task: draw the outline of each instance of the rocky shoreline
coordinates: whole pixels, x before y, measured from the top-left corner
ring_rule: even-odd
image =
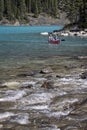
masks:
[[[54,35],[62,36],[66,37],[69,36],[82,37],[86,38],[87,36],[87,29],[86,29],[82,31],[76,31],[64,30],[60,31],[62,30],[58,31],[60,30],[55,30],[52,32],[50,32]],[[48,35],[50,33],[46,32],[42,32],[41,35]]]
[[[10,78],[6,78],[6,80],[8,82],[5,82],[5,78],[4,79],[0,78],[1,79],[3,80],[1,81],[0,82],[0,88],[8,87],[12,87],[11,88],[19,86],[20,87],[29,87],[33,86],[29,83],[28,79],[37,78],[37,82],[39,82],[38,78],[39,80],[40,78],[44,79],[42,80],[42,84],[41,86],[46,88],[50,88],[50,86],[54,85],[50,83],[53,83],[48,81],[52,81],[54,80],[55,82],[55,79],[67,78],[72,77],[76,75],[80,79],[87,79],[87,56],[80,56],[76,57],[55,57],[47,60],[46,63],[43,64],[42,67],[36,64],[37,65],[33,65],[36,63],[34,63],[31,65],[35,67],[30,70],[29,70],[23,67],[23,68],[16,69],[16,68],[10,71],[10,70],[6,72],[5,70],[4,73],[2,69],[1,73],[4,78],[4,76],[6,77],[6,73],[7,73],[7,77],[9,77]],[[50,59],[52,61],[53,59],[54,64],[50,63]],[[38,61],[40,62],[43,60]]]
[[[46,25],[47,26],[52,25],[65,26],[63,25],[67,24],[71,22],[66,18],[66,14],[65,13],[59,14],[61,15],[57,18],[54,18],[50,16],[45,13],[40,14],[38,17],[36,17],[32,16],[35,14],[29,14],[28,17],[29,20],[27,21],[24,20],[20,21],[18,20],[10,21],[4,18],[2,18],[4,19],[0,21],[0,25],[3,26],[31,26],[38,25],[36,26],[42,25]]]
[[[66,30],[58,32],[53,33],[61,36],[74,36],[83,37],[87,37],[87,29],[85,29],[81,31],[80,30],[78,31],[74,31],[76,30],[72,31],[73,30],[69,31],[71,30]]]
[[[0,21],[0,26],[33,26],[37,25],[35,26],[40,26],[41,24],[41,26],[45,25],[46,26],[53,25],[64,26],[70,24],[70,23],[69,19],[66,18],[66,14],[64,13],[60,14],[60,17],[58,18],[54,18],[50,16],[46,15],[48,14],[43,13],[41,14],[37,17],[38,18],[33,17],[33,14],[29,14],[29,22],[23,21],[20,22],[19,20],[10,21],[4,18],[2,18],[4,19]],[[82,30],[78,29],[80,30],[76,29],[73,29],[73,27],[70,28],[72,28],[71,30],[69,29],[60,30],[60,31],[58,30],[54,30],[53,33],[54,34],[62,36],[76,36],[83,37],[87,37],[87,29]],[[48,35],[47,33],[46,35]]]

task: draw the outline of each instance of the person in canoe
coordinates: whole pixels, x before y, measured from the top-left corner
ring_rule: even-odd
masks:
[[[51,32],[49,35],[49,40],[48,41],[49,43],[58,44],[60,43],[60,41],[57,36],[58,35],[53,35]]]
[[[49,40],[55,40],[52,33],[50,33],[49,36]]]
[[[53,35],[51,32],[49,35],[49,40],[58,40],[58,39],[57,35]]]

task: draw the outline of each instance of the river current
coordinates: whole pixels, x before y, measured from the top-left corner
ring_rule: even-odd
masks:
[[[6,27],[2,26],[0,29],[0,130],[86,130],[87,128],[87,77],[82,78],[81,74],[82,75],[85,71],[87,75],[87,59],[85,58],[87,55],[87,38],[79,37],[63,37],[59,36],[61,43],[58,45],[52,45],[48,44],[48,36],[42,35],[39,33],[44,32],[50,32],[54,30],[60,29],[63,27],[53,26],[35,26],[28,27],[30,26],[24,27]]]

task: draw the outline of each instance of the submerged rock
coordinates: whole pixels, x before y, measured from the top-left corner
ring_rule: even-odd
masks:
[[[3,124],[0,124],[0,128],[3,128]]]
[[[10,88],[16,88],[20,87],[20,83],[15,81],[10,81],[12,82],[7,82],[2,84],[2,87],[5,87],[3,86]]]
[[[55,76],[58,78],[64,78],[62,76],[58,75]]]
[[[86,71],[82,73],[80,77],[83,79],[87,79],[87,71]]]
[[[22,73],[17,75],[17,77],[23,77],[32,76],[37,73],[34,73],[36,72],[31,71],[29,72]]]
[[[21,83],[21,88],[30,88],[34,86],[35,84],[35,82],[28,82],[26,81]]]
[[[47,88],[48,89],[53,88],[53,82],[51,81],[45,81],[42,85],[41,87],[43,88]]]
[[[87,56],[78,56],[78,59],[85,60],[83,59],[87,60]]]
[[[52,73],[54,71],[50,68],[52,67],[46,67],[48,68],[44,68],[39,72],[45,74]]]

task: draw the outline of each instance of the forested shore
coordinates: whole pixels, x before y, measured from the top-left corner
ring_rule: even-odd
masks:
[[[60,0],[43,0],[45,1],[41,0],[0,0],[0,21],[7,20],[12,21],[10,22],[14,21],[13,22],[17,20],[20,22],[18,23],[25,22],[23,23],[28,23],[29,25],[30,19],[30,15],[34,18],[38,18],[38,16],[42,13],[48,14],[47,15],[57,19],[60,19],[60,15],[63,13],[66,13],[66,19],[67,17],[70,21],[70,23],[74,25],[75,24],[79,26],[81,28],[87,28],[87,1],[85,0],[65,0],[67,1],[63,0],[62,1]]]

